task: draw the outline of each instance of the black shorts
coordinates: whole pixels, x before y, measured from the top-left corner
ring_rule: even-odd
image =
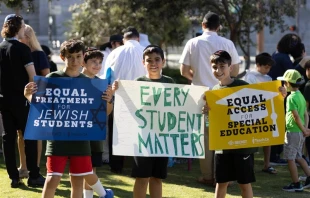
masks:
[[[223,183],[236,180],[240,184],[246,184],[251,183],[257,181],[255,180],[254,165],[254,154],[238,154],[231,153],[227,154],[216,154],[215,160],[216,164],[215,178],[217,183]]]
[[[132,172],[131,176],[133,177],[144,178],[152,177],[156,178],[163,179],[167,178],[167,173],[168,157],[134,157]]]
[[[92,163],[92,167],[101,167],[103,165],[102,158],[102,152],[92,152],[91,155],[92,153],[91,159]]]

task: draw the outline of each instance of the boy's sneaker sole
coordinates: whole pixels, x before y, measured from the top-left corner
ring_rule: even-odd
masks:
[[[282,189],[283,191],[290,192],[303,192],[303,189]]]

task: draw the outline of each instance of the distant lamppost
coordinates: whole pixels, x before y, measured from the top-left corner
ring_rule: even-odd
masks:
[[[53,18],[51,12],[51,0],[49,0],[48,3],[48,43],[49,47],[52,47],[52,32]]]

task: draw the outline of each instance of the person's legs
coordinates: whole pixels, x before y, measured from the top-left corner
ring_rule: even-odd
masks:
[[[240,187],[241,191],[242,198],[253,198],[253,192],[252,188],[251,183],[247,184],[239,184],[239,189]]]
[[[296,160],[301,167],[304,172],[308,178],[310,175],[310,170],[307,163],[304,158],[300,158],[296,159]]]
[[[149,180],[149,187],[150,197],[153,198],[162,198],[162,180],[158,178],[152,177]]]
[[[55,192],[59,183],[61,179],[61,176],[59,175],[47,175],[43,189],[42,194],[42,198],[53,198],[55,196]]]
[[[83,197],[83,176],[76,176],[70,175],[71,189],[71,198],[79,198]]]
[[[37,166],[40,167],[40,164],[42,152],[42,140],[38,140],[37,143],[37,154],[38,152],[37,159]]]
[[[108,133],[109,145],[109,166],[111,167],[111,171],[115,173],[122,173],[123,166],[124,160],[124,156],[117,156],[112,154],[113,136],[113,110],[109,116],[108,123],[109,127],[108,128],[109,135]]]
[[[136,198],[145,198],[146,196],[147,187],[149,182],[150,178],[136,178],[135,181],[133,191],[133,197]]]
[[[3,151],[7,172],[11,180],[19,180],[19,175],[16,164],[15,151],[16,138],[17,134],[16,130],[17,130],[14,123],[14,118],[12,114],[9,110],[5,109],[1,111],[2,115],[4,130],[2,135],[3,139]]]
[[[84,178],[83,190],[84,188],[83,194],[83,198],[92,198],[93,196],[93,190],[88,184],[85,180]],[[96,169],[97,168],[93,167],[93,173],[96,174]]]
[[[17,135],[18,135],[17,139],[19,140],[17,140],[19,155],[20,163],[19,170],[26,170],[27,172],[26,158],[25,153],[25,149],[24,138],[21,130],[17,130]]]
[[[204,138],[205,148],[204,146],[205,154],[205,158],[199,160],[200,164],[201,176],[198,180],[199,182],[208,184],[208,181],[212,186],[214,182],[214,151],[209,150],[209,128],[205,126],[204,127]]]
[[[298,174],[297,167],[295,161],[296,160],[287,160],[288,162],[288,166],[292,181],[294,182],[292,183],[295,183],[299,181],[298,178]]]
[[[216,185],[215,194],[215,198],[225,198],[227,191],[227,189],[229,182],[224,182],[226,183],[217,183]]]
[[[270,166],[270,159],[271,147],[269,146],[265,146],[263,147],[264,159],[264,169],[268,169]]]

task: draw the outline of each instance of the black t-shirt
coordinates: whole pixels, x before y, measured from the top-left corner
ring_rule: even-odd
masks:
[[[39,76],[41,76],[41,72],[43,69],[50,68],[50,65],[46,56],[44,52],[42,51],[33,51],[32,53],[31,51],[32,58],[33,60],[36,73]]]
[[[0,56],[1,78],[1,89],[3,97],[3,104],[25,105],[24,89],[25,85],[29,82],[29,78],[26,69],[27,66],[32,63],[31,51],[30,51],[29,47],[22,43],[16,40],[6,40],[0,43]]]

